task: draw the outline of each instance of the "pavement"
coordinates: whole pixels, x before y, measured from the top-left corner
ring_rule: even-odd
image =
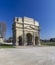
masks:
[[[0,48],[0,65],[55,65],[55,47],[53,46],[49,46],[51,47],[24,47],[10,48]]]

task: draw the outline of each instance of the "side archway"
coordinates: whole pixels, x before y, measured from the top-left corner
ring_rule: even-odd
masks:
[[[19,36],[18,39],[19,39],[18,44],[19,42],[19,46],[22,46],[22,36]]]
[[[38,45],[38,37],[35,37],[35,45]]]

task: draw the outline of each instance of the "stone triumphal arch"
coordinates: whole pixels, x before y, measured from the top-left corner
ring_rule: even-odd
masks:
[[[35,20],[31,18],[25,17],[23,18],[19,17],[15,17],[14,20],[12,27],[13,35],[13,45],[17,46],[19,45],[23,46],[21,45],[40,45],[40,28],[39,23]]]

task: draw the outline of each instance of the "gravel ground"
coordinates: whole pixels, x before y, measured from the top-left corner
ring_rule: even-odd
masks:
[[[24,47],[10,48],[1,48],[0,51],[0,65],[55,65],[55,47],[54,46],[52,47]]]

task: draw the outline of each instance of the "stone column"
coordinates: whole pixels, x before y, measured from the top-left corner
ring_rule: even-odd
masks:
[[[18,40],[16,36],[16,46],[20,45],[18,44]]]
[[[25,31],[23,31],[23,36],[22,43],[23,41],[23,46],[26,46],[25,40],[26,42],[25,35]]]
[[[35,32],[33,32],[33,44],[35,47]]]
[[[38,46],[42,45],[40,43],[40,30],[38,33]]]
[[[19,45],[18,42],[18,31],[16,27],[16,43],[15,41],[16,44],[14,45],[18,46]]]
[[[24,19],[22,17],[22,21],[23,31],[23,38],[22,41],[24,46],[25,44],[25,43],[24,40],[25,42],[24,36],[25,38],[24,34],[25,36],[24,31]]]

